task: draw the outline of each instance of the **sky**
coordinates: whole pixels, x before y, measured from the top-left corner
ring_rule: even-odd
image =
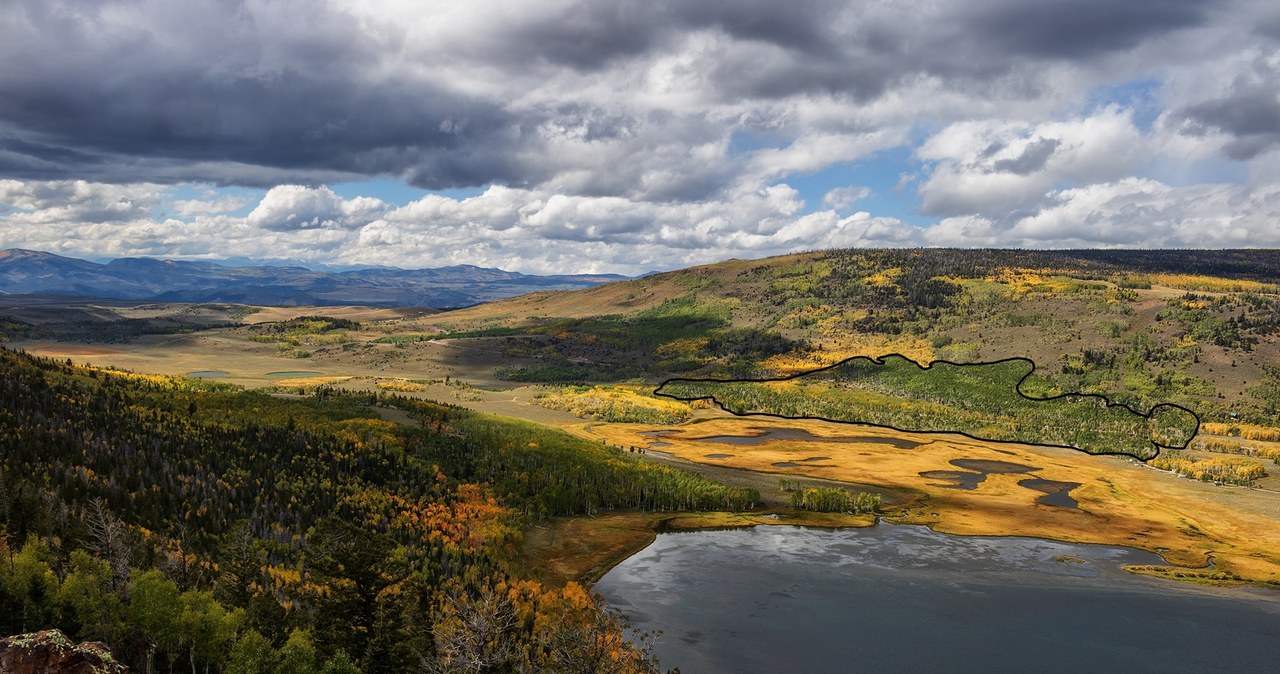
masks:
[[[0,248],[22,247],[93,259],[140,256],[192,259],[288,260],[316,265],[426,267],[466,263],[532,273],[640,273],[737,258],[844,247],[1202,248],[1280,247],[1280,4],[1272,0],[882,0],[871,2],[816,0],[466,0],[244,0],[3,0],[0,4]]]

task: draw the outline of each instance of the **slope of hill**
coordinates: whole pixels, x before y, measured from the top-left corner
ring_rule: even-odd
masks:
[[[464,671],[480,651],[494,663],[488,671],[655,671],[647,655],[628,646],[619,622],[576,584],[553,590],[531,580],[513,556],[524,529],[549,517],[618,509],[657,511],[749,508],[758,494],[724,486],[550,429],[401,397],[325,394],[303,399],[285,399],[187,379],[105,372],[0,351],[0,635],[57,627],[76,639],[104,640],[118,657],[138,671],[354,671],[373,672]],[[469,620],[492,620],[492,632],[468,635]],[[297,661],[287,669],[257,668],[277,658]]]
[[[792,374],[853,357],[901,353],[923,364],[939,358],[961,363],[1027,357],[1042,366],[1028,386],[1046,396],[1073,391],[1102,394],[1141,407],[1161,402],[1179,402],[1207,410],[1209,418],[1265,417],[1263,383],[1280,377],[1274,366],[1280,359],[1280,251],[1017,251],[925,249],[921,250],[833,250],[750,261],[738,260],[649,276],[575,292],[534,294],[403,323],[403,329],[490,337],[486,346],[538,354],[542,366],[513,374],[520,381],[645,379],[655,383],[668,376],[750,377]]]
[[[343,305],[459,307],[506,298],[538,290],[579,289],[626,278],[615,274],[538,276],[468,265],[412,270],[376,268],[339,272],[317,271],[298,266],[229,267],[210,262],[125,258],[102,264],[36,251],[13,249],[0,251],[0,294],[36,294],[172,302],[218,302],[264,305]]]

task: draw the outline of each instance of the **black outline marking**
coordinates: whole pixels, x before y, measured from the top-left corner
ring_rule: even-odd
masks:
[[[934,360],[924,365],[900,353],[889,353],[878,357],[858,356],[847,358],[830,365],[783,377],[769,378],[720,379],[675,377],[667,379],[653,391],[654,395],[679,401],[710,400],[721,409],[739,417],[761,416],[790,420],[814,420],[834,423],[883,428],[903,433],[944,434],[958,435],[982,442],[1023,445],[1070,449],[1092,456],[1126,456],[1146,463],[1158,457],[1164,449],[1184,450],[1200,432],[1201,419],[1194,410],[1175,403],[1160,403],[1153,405],[1147,413],[1139,412],[1126,404],[1113,402],[1103,394],[1072,392],[1044,398],[1032,397],[1023,392],[1022,385],[1036,370],[1037,365],[1033,360],[1023,357],[1013,357],[990,361],[970,363],[958,363],[946,360]],[[1168,407],[1184,411],[1195,419],[1196,427],[1186,442],[1179,446],[1166,446],[1150,441],[1156,452],[1150,458],[1143,458],[1127,451],[1113,451],[1091,452],[1069,445],[985,438],[954,430],[912,430],[884,424],[833,419],[817,416],[790,416],[766,412],[739,412],[729,409],[712,395],[685,399],[660,390],[672,382],[708,383],[763,383],[789,381],[834,369],[856,360],[865,359],[878,366],[885,366],[884,358],[899,357],[925,372],[936,364],[959,366],[988,366],[1017,361],[1028,363],[1032,368],[1014,385],[1014,391],[1025,399],[1034,402],[1046,402],[1067,398],[1094,398],[1102,400],[1107,408],[1120,407],[1135,415],[1150,421],[1159,408]]]

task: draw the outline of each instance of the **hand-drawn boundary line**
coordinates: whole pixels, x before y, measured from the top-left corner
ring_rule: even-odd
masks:
[[[1028,396],[1022,389],[1022,385],[1036,370],[1037,364],[1027,357],[1012,357],[992,361],[961,363],[945,360],[934,360],[924,365],[900,353],[889,353],[878,357],[854,356],[826,366],[782,377],[726,379],[673,377],[662,382],[654,391],[654,395],[684,402],[703,399],[709,399],[723,410],[740,417],[760,416],[791,420],[814,420],[836,423],[883,428],[905,433],[944,434],[960,435],[977,441],[1071,449],[1092,456],[1127,456],[1146,463],[1158,457],[1163,449],[1185,449],[1200,431],[1201,419],[1194,410],[1175,403],[1157,403],[1145,414],[1123,403],[1113,402],[1105,395],[1093,393],[1071,392],[1043,398]],[[1191,415],[1196,421],[1195,429],[1185,443],[1178,445],[1161,445],[1151,440],[1156,452],[1147,459],[1126,451],[1109,451],[1091,452],[1072,445],[986,438],[955,430],[912,430],[875,422],[841,420],[809,415],[791,416],[767,412],[740,412],[730,409],[712,395],[684,398],[660,391],[668,384],[675,382],[706,383],[764,383],[788,381],[834,369],[859,359],[865,359],[878,366],[885,366],[884,358],[898,357],[925,371],[937,364],[957,366],[989,366],[1012,362],[1026,362],[1032,367],[1014,386],[1014,391],[1025,399],[1034,402],[1046,402],[1067,398],[1094,398],[1102,400],[1107,408],[1120,407],[1135,415],[1150,421],[1159,409],[1163,407],[1181,410]]]

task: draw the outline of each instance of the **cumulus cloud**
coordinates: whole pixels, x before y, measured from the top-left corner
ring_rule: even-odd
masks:
[[[257,206],[248,214],[247,223],[252,227],[275,231],[327,228],[358,229],[379,217],[386,211],[386,205],[378,199],[363,197],[348,200],[340,197],[327,187],[311,188],[299,185],[284,185],[271,188]]]
[[[9,221],[34,225],[70,222],[103,223],[126,221],[148,216],[151,209],[159,203],[157,192],[158,186],[146,184],[120,185],[93,183],[81,180],[28,182],[8,179],[0,181],[0,202],[21,210]]]
[[[174,208],[180,216],[189,216],[210,213],[223,213],[237,210],[246,204],[242,198],[235,196],[219,196],[211,193],[207,198],[178,200],[174,202]]]
[[[267,192],[249,216],[238,216],[225,212],[196,212],[181,218],[158,219],[140,211],[113,218],[73,219],[58,201],[41,201],[66,185],[7,181],[0,183],[2,194],[43,195],[22,201],[30,207],[0,214],[0,236],[10,245],[92,257],[148,255],[162,257],[279,259],[330,264],[424,267],[468,263],[536,273],[595,272],[641,273],[729,258],[756,258],[799,250],[876,246],[1045,247],[1215,247],[1280,246],[1280,185],[1272,180],[1249,185],[1205,184],[1178,187],[1147,179],[1126,178],[1047,192],[1037,205],[1008,218],[962,213],[923,228],[863,211],[843,215],[834,207],[808,212],[796,190],[782,183],[726,201],[659,204],[612,197],[585,197],[495,186],[476,196],[461,198],[432,194],[393,210],[370,198],[344,199],[326,188],[280,187]],[[117,186],[89,184],[78,189],[85,194],[114,195]],[[150,199],[161,203],[172,197],[161,188]]]
[[[933,171],[919,188],[923,213],[947,217],[978,213],[988,216],[1000,216],[1038,206],[1055,183],[1108,181],[1128,174],[1139,163],[1152,155],[1150,139],[1135,126],[1128,111],[1111,106],[1089,116],[1038,124],[983,121],[955,123],[924,142],[916,153],[918,157],[936,163]]]
[[[344,199],[326,187],[279,186],[268,191],[246,217],[200,208],[183,217],[159,219],[141,211],[114,218],[71,219],[60,202],[28,198],[23,209],[0,215],[0,237],[10,246],[43,249],[74,256],[103,257],[143,255],[194,258],[240,257],[340,264],[422,267],[467,263],[538,273],[602,271],[638,273],[732,257],[761,257],[799,249],[908,244],[919,231],[893,218],[874,217],[864,211],[843,217],[832,210],[802,213],[804,202],[790,185],[778,184],[726,201],[659,204],[613,197],[587,197],[495,186],[476,196],[459,199],[433,194],[393,209],[373,198]],[[0,181],[0,195],[49,195],[67,186],[55,183]],[[151,203],[177,202],[168,188],[153,186]],[[78,189],[88,193],[115,194],[121,187],[86,183]]]
[[[1228,185],[1200,185],[1176,188],[1153,180],[1128,178],[1117,181],[1051,192],[1042,208],[1020,217],[1000,220],[974,215],[946,218],[922,232],[928,245],[980,247],[1084,248],[1101,247],[1207,248],[1280,247],[1280,231],[1273,225],[1280,216],[1280,191],[1275,184],[1258,188]]]

